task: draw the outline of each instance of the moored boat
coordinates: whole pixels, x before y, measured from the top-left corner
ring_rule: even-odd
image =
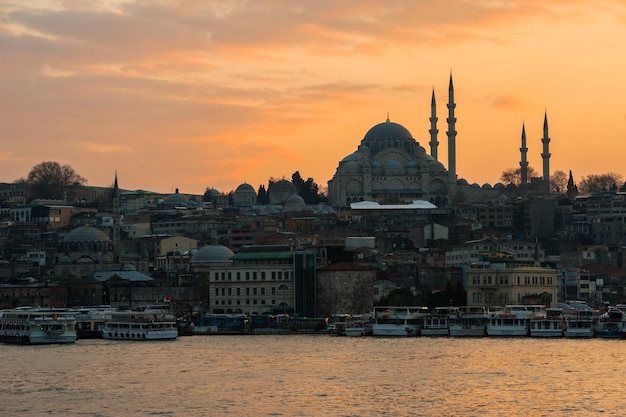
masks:
[[[74,314],[65,309],[23,307],[10,310],[4,310],[0,318],[0,341],[7,343],[36,344],[56,344],[73,343],[77,340],[76,325]]]
[[[560,308],[547,308],[530,317],[530,337],[562,337],[564,333],[565,322],[563,316],[563,310]]]
[[[424,316],[421,331],[421,336],[449,336],[449,323],[450,315],[455,313],[458,309],[455,307],[437,307],[433,312],[429,313]]]
[[[392,337],[414,337],[419,335],[423,319],[428,312],[427,307],[417,306],[376,306],[374,309],[372,329],[373,336]]]
[[[487,336],[496,336],[513,337],[528,336],[530,328],[530,317],[538,313],[544,306],[530,305],[507,305],[502,309],[497,309],[488,313]]]
[[[595,319],[594,310],[589,309],[583,310],[572,309],[564,311],[564,319],[565,323],[564,334],[566,338],[592,338],[595,334],[594,327]]]
[[[178,338],[178,332],[174,315],[164,311],[117,311],[105,314],[105,322],[101,332],[104,339],[145,341],[150,340],[172,340]]]
[[[211,334],[215,335],[220,334],[240,334],[248,331],[249,317],[245,314],[226,314],[206,314],[199,317],[198,323],[194,325],[192,332],[195,334]]]
[[[353,315],[348,318],[345,323],[344,334],[350,337],[371,336],[373,331],[372,328],[372,322],[369,315]]]
[[[75,315],[76,325],[77,339],[87,339],[102,338],[102,329],[104,325],[106,313],[113,312],[117,310],[110,306],[87,306],[85,307],[74,307],[70,309]]]
[[[461,306],[450,314],[449,325],[449,330],[450,336],[457,337],[481,337],[486,336],[486,329],[488,316],[486,308],[481,306]]]
[[[624,330],[623,321],[624,315],[622,309],[615,307],[610,307],[604,314],[600,315],[596,328],[595,335],[600,338],[609,338],[613,339],[618,338],[624,338]]]

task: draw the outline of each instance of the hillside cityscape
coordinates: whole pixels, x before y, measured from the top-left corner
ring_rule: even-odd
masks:
[[[446,120],[447,169],[438,154],[439,136],[436,96],[432,93],[428,152],[403,125],[387,119],[368,130],[354,152],[341,159],[325,195],[311,177],[305,181],[297,171],[290,179],[270,179],[267,189],[244,183],[228,194],[208,187],[203,195],[123,189],[123,178],[112,172],[112,187],[86,186],[86,180],[69,167],[48,161],[36,166],[26,179],[0,184],[1,215],[0,308],[25,306],[68,307],[105,304],[122,309],[134,309],[141,305],[167,303],[177,312],[213,312],[257,314],[282,313],[317,318],[339,313],[370,313],[375,305],[469,305],[542,304],[550,307],[565,301],[582,301],[596,308],[626,301],[625,236],[626,211],[623,191],[613,182],[596,191],[579,192],[570,171],[568,179],[551,177],[548,116],[544,115],[541,146],[542,170],[540,177],[529,167],[527,134],[522,124],[519,169],[501,175],[508,182],[478,185],[457,175],[454,85],[450,75]]]

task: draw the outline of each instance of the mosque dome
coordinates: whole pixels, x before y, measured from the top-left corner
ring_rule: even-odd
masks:
[[[110,240],[106,233],[99,229],[95,227],[91,226],[81,226],[70,231],[64,238],[64,242],[109,242]]]
[[[244,183],[239,185],[233,195],[233,202],[236,207],[248,207],[254,205],[257,197],[254,188],[250,184]]]
[[[367,144],[372,141],[384,140],[407,139],[413,139],[411,133],[402,125],[392,122],[387,119],[387,121],[373,126],[365,135],[361,143],[367,146]]]
[[[459,178],[461,179],[458,179],[457,184],[460,185],[469,186],[469,184],[467,180],[463,178]]]
[[[402,165],[399,161],[395,160],[389,160],[385,165],[384,171],[386,175],[403,175],[404,173],[404,169]]]
[[[304,206],[306,205],[304,199],[300,196],[296,194],[292,194],[287,200],[286,199],[285,206],[292,206],[290,207],[299,206]]]
[[[362,170],[361,166],[358,162],[354,160],[351,160],[341,164],[340,168],[340,172],[342,173],[349,174],[358,174],[362,172]]]
[[[406,170],[407,174],[412,175],[417,175],[419,166],[417,162],[413,161],[409,161],[406,165]]]
[[[171,204],[175,205],[178,204],[185,205],[188,203],[188,199],[185,195],[181,194],[180,194],[178,189],[176,189],[174,193],[167,196],[165,201],[167,204]]]
[[[499,183],[494,184],[493,188],[497,190],[504,190],[505,188],[504,184],[500,183],[502,182],[497,182]]]
[[[236,190],[235,192],[246,192],[250,191],[255,192],[254,188],[249,184],[245,183],[239,185]]]
[[[231,257],[234,256],[234,252],[225,246],[216,244],[212,244],[203,247],[195,252],[190,262],[195,264],[200,263],[220,263],[229,262]]]
[[[270,204],[276,204],[280,205],[284,204],[291,195],[296,193],[295,185],[291,182],[283,179],[271,184],[268,189],[268,193],[270,198]]]
[[[484,183],[486,184],[483,184],[481,188],[485,190],[493,189],[492,188],[492,186],[488,183]]]

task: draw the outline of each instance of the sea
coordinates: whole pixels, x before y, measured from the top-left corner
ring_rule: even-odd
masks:
[[[587,340],[519,338],[413,338],[337,337],[319,335],[282,335],[190,336],[171,341],[144,342],[140,341],[79,340],[76,344],[33,346],[0,345],[0,416],[335,416],[626,416],[626,340],[591,339]]]

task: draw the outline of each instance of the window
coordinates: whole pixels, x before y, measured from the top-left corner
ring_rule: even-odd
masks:
[[[237,280],[241,280],[241,274],[240,272],[236,272],[236,278]]]

